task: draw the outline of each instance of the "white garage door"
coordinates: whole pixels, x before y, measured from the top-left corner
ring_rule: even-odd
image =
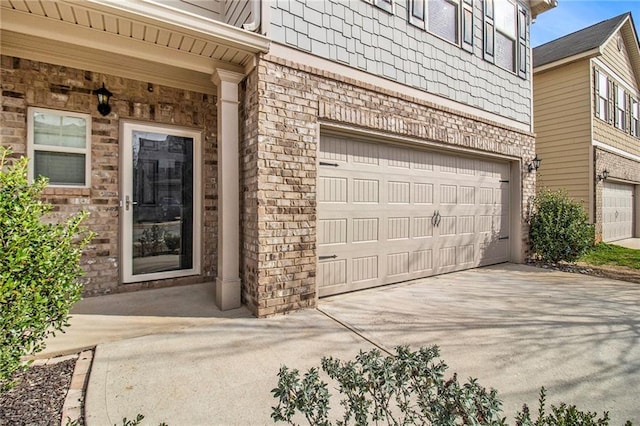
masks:
[[[320,143],[318,194],[318,275],[319,295],[323,296],[506,261],[509,257],[509,165],[505,162],[465,157],[386,144],[372,143],[339,137],[323,136]]]
[[[603,190],[603,235],[602,237],[604,241],[614,241],[633,237],[633,221],[634,189],[633,185],[629,185],[609,182],[605,182]]]

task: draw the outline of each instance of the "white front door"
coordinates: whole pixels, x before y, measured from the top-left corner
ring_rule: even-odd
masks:
[[[121,221],[123,282],[135,282],[178,277],[200,273],[200,187],[200,132],[167,126],[158,126],[124,121],[121,128]]]
[[[510,215],[509,186],[510,167],[507,162],[458,155],[340,137],[323,136],[320,143],[318,193],[318,292],[323,296],[502,262],[509,261],[509,219]]]

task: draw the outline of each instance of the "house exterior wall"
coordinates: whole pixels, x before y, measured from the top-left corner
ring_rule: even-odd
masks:
[[[83,253],[85,294],[90,295],[164,286],[188,284],[210,281],[216,275],[217,215],[217,190],[215,180],[217,169],[216,144],[216,110],[214,96],[155,84],[153,93],[147,91],[148,83],[140,81],[3,55],[1,59],[2,94],[2,109],[0,121],[3,130],[0,136],[1,144],[12,148],[16,157],[27,153],[27,107],[39,107],[91,114],[91,186],[87,188],[46,188],[44,199],[54,205],[54,217],[61,218],[85,209],[91,214],[84,225],[97,234]],[[203,133],[201,158],[203,163],[202,258],[202,275],[130,284],[120,284],[121,266],[119,224],[120,198],[119,127],[121,118],[200,129]],[[104,118],[97,112],[95,95],[91,93],[103,82],[116,95],[111,99],[112,113]]]
[[[618,38],[624,40],[618,31],[605,45],[603,50],[604,54],[599,59],[610,68],[616,72],[624,81],[632,85],[637,89],[636,78],[631,64],[632,62],[630,58],[624,41],[622,41],[622,50],[618,49]]]
[[[577,201],[585,203],[586,209],[590,206],[589,187],[590,178],[589,165],[591,138],[591,77],[589,60],[582,60],[560,67],[534,74],[534,130],[536,134],[536,151],[542,160],[540,168],[537,173],[537,189],[566,190],[569,196]]]
[[[318,143],[323,126],[343,126],[354,131],[374,133],[382,137],[410,140],[413,144],[465,149],[477,154],[499,154],[523,164],[535,156],[533,135],[513,129],[382,88],[272,56],[265,56],[260,59],[254,75],[248,77],[244,97],[244,116],[254,115],[253,108],[257,104],[258,128],[257,143],[252,135],[243,137],[245,203],[244,214],[251,217],[257,209],[257,241],[250,231],[244,231],[246,252],[258,249],[257,261],[244,262],[256,268],[254,278],[243,282],[244,299],[253,314],[261,317],[316,305],[316,245],[317,221],[316,188]],[[530,198],[534,195],[535,175],[520,169],[522,178],[521,188],[521,248],[528,247],[528,231],[524,225]],[[252,168],[255,155],[257,167]]]
[[[375,6],[372,2],[357,0],[344,3],[338,0],[324,1],[310,0],[270,1],[268,36],[276,42],[407,85],[527,124],[531,124],[531,83],[529,70],[526,80],[483,59],[483,18],[482,1],[475,0],[473,10],[473,53],[469,52],[409,23],[408,0],[393,1],[394,9],[392,14]],[[530,64],[529,25],[526,25],[527,39],[527,64]]]

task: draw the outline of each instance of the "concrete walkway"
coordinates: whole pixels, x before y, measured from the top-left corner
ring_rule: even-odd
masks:
[[[640,250],[640,238],[629,238],[627,239],[620,240],[616,241],[610,243],[616,245],[632,249],[636,249]]]
[[[511,417],[524,401],[536,408],[537,393],[542,385],[548,388],[549,404],[563,400],[593,411],[610,410],[613,425],[621,425],[627,419],[640,424],[640,285],[518,265],[505,264],[419,280],[404,284],[322,299],[318,310],[309,310],[267,319],[253,319],[244,308],[224,314],[214,309],[207,286],[193,286],[87,299],[76,306],[70,330],[49,342],[49,351],[68,351],[98,343],[90,378],[85,406],[88,425],[110,425],[144,413],[144,424],[195,425],[236,424],[271,424],[270,413],[275,401],[269,392],[276,385],[278,368],[283,364],[300,370],[319,365],[322,356],[331,355],[346,359],[374,346],[390,350],[397,345],[421,346],[438,344],[443,358],[460,377],[477,376],[483,385],[498,388],[507,415]]]

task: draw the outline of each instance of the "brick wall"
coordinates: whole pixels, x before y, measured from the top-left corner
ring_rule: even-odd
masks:
[[[1,56],[2,108],[0,122],[2,129],[0,140],[3,146],[10,146],[18,156],[26,154],[27,120],[27,108],[31,106],[92,114],[91,156],[91,187],[85,189],[63,188],[47,188],[44,198],[54,205],[54,216],[63,217],[85,209],[91,214],[85,225],[96,233],[96,237],[87,248],[83,258],[85,294],[89,295],[134,289],[210,281],[216,274],[217,196],[216,177],[217,169],[216,146],[216,120],[215,99],[209,95],[163,86],[155,85],[153,92],[148,92],[148,83],[40,62],[5,56]],[[120,285],[119,192],[119,118],[133,119],[203,129],[203,230],[202,276]],[[112,113],[103,118],[96,110],[96,97],[91,93],[103,82],[114,95],[111,101]]]
[[[357,129],[410,138],[415,142],[430,141],[446,146],[456,146],[481,152],[502,154],[526,163],[535,156],[533,136],[492,122],[482,120],[414,98],[404,97],[396,93],[361,82],[343,79],[339,76],[272,56],[266,56],[258,62],[256,84],[250,76],[252,90],[257,90],[258,118],[258,140],[256,149],[245,150],[245,165],[249,156],[257,155],[257,176],[249,175],[245,166],[245,178],[256,184],[258,244],[257,281],[245,281],[244,297],[253,301],[251,308],[257,316],[264,316],[314,306],[316,302],[316,160],[321,123],[334,123]],[[524,223],[534,191],[535,175],[522,170],[522,217]],[[523,226],[521,236],[524,248],[528,247],[527,228]]]
[[[632,182],[640,186],[640,162],[636,161],[599,149],[595,148],[595,170],[596,176],[592,177],[596,179],[605,169],[610,172],[608,180],[613,181],[617,179],[628,182]],[[603,183],[596,180],[595,191],[595,223],[596,241],[602,241],[602,231],[603,213],[602,209],[603,195]]]

